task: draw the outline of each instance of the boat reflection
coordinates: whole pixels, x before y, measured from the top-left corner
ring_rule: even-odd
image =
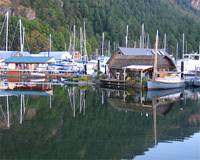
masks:
[[[102,89],[102,95],[106,95],[104,96],[106,97],[108,102],[115,108],[119,110],[128,111],[140,111],[144,110],[149,113],[152,113],[154,107],[155,108],[156,106],[158,114],[166,114],[169,110],[174,102],[175,102],[179,100],[183,97],[184,90],[178,89],[170,90],[150,91],[142,91],[137,92],[125,90],[106,89]]]
[[[17,82],[15,81],[11,82],[5,81],[1,81],[0,86],[0,107],[1,113],[0,111],[1,116],[0,117],[1,121],[0,124],[0,128],[10,128],[10,119],[13,118],[14,113],[12,113],[10,108],[11,106],[13,107],[13,101],[14,99],[18,101],[20,107],[16,106],[14,106],[14,107],[19,109],[19,116],[16,118],[19,119],[19,123],[22,124],[24,116],[25,116],[26,112],[26,98],[28,101],[30,95],[31,96],[42,96],[49,97],[49,106],[51,109],[51,98],[53,94],[53,90],[51,85],[45,84],[39,84],[23,82]],[[30,113],[30,109],[29,108],[28,113]]]

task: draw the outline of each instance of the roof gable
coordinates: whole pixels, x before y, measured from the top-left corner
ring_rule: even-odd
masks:
[[[155,50],[154,49],[140,48],[126,48],[120,47],[119,50],[120,53],[124,55],[153,55],[155,54]],[[168,53],[163,49],[158,49],[158,54],[161,55],[168,55]]]
[[[6,59],[16,55],[18,53],[22,54],[24,56],[28,56],[31,54],[28,52],[22,52],[22,53],[19,51],[0,51],[0,59]]]

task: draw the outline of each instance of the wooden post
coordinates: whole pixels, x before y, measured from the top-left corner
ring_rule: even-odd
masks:
[[[98,58],[98,62],[97,66],[98,64],[97,69],[99,73],[100,70],[100,60]]]
[[[126,69],[122,69],[124,70],[123,77],[124,75],[124,82],[126,79]]]
[[[84,71],[86,75],[87,73],[87,66],[85,62],[84,67]]]
[[[183,80],[184,76],[184,61],[181,61],[181,77]]]

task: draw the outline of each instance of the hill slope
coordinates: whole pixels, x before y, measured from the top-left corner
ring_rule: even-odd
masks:
[[[129,24],[129,46],[133,46],[135,40],[139,43],[141,28],[141,24],[145,22],[145,30],[149,33],[152,47],[154,45],[155,33],[157,29],[159,30],[161,39],[163,38],[164,33],[167,33],[168,48],[170,52],[175,52],[175,48],[177,41],[181,44],[181,36],[183,32],[186,34],[187,44],[188,50],[196,50],[200,40],[199,33],[200,35],[200,20],[197,13],[196,15],[188,9],[187,9],[182,6],[188,6],[188,0],[184,0],[180,4],[180,0],[176,0],[176,6],[173,4],[175,0],[133,0],[85,0],[20,0],[16,3],[11,0],[2,0],[9,3],[3,5],[5,8],[12,7],[15,15],[21,15],[28,18],[23,19],[27,32],[27,40],[30,51],[48,50],[48,36],[50,32],[53,33],[54,50],[63,50],[65,46],[65,41],[69,46],[69,35],[72,30],[73,23],[79,27],[82,26],[83,20],[86,19],[86,24],[88,40],[88,47],[89,53],[93,53],[99,46],[101,37],[100,36],[104,30],[106,41],[111,40],[112,48],[117,42],[121,46],[125,46],[125,33],[126,25]],[[18,5],[26,10],[28,9],[34,13],[33,20],[26,20],[29,18],[25,12],[17,12]],[[12,37],[14,33],[14,28],[16,25],[18,17],[13,17],[11,24],[11,33],[10,37]],[[17,36],[15,39],[15,43],[10,43],[14,49],[18,48]],[[162,41],[160,39],[160,46],[162,46]],[[3,42],[1,42],[1,49],[3,46]],[[77,50],[78,48],[78,41],[77,43]]]

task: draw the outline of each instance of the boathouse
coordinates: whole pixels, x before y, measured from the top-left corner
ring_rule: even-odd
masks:
[[[143,74],[142,77],[151,78],[152,76],[154,60],[155,51],[154,49],[136,48],[119,48],[118,51],[113,54],[107,63],[108,65],[109,72],[109,76],[114,79],[122,80],[126,80],[128,78],[137,78],[135,77],[141,78],[141,74]],[[158,67],[157,65],[158,71],[164,72],[167,71],[167,72],[171,71],[176,70],[176,67],[173,61],[165,50],[159,48],[158,53]]]
[[[7,59],[14,56],[30,56],[30,53],[28,52],[22,52],[22,53],[19,51],[0,51],[0,68],[4,68],[5,66],[5,62],[4,64],[5,59]]]
[[[8,70],[13,70],[17,71],[22,70],[36,70],[40,71],[42,70],[46,70],[46,67],[48,64],[55,63],[55,60],[53,58],[49,57],[42,57],[26,56],[14,56],[16,57],[11,57],[7,59],[4,61],[8,66]]]

